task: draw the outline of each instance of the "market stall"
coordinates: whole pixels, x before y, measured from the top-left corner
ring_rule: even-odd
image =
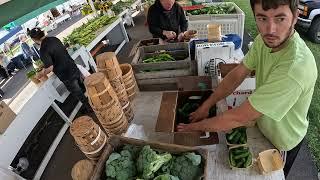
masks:
[[[151,179],[160,173],[160,168],[174,156],[173,161],[180,158],[186,160],[189,166],[196,166],[194,176],[186,177],[186,168],[178,170],[167,167],[175,176],[196,179],[200,177],[204,179],[232,179],[273,180],[284,179],[282,164],[273,165],[273,156],[268,157],[263,163],[259,154],[268,150],[277,153],[272,144],[264,137],[256,126],[243,127],[241,132],[235,129],[230,132],[215,133],[211,132],[181,133],[176,131],[176,126],[188,118],[189,113],[193,112],[212,92],[225,76],[221,64],[239,63],[243,56],[241,49],[242,42],[237,39],[213,41],[210,37],[210,29],[203,26],[213,23],[222,23],[218,36],[235,33],[242,39],[244,18],[243,13],[238,7],[228,6],[230,12],[234,11],[239,14],[231,17],[221,14],[222,20],[213,15],[199,15],[190,13],[188,18],[190,27],[198,31],[200,37],[205,39],[192,39],[186,42],[168,44],[153,43],[139,43],[133,53],[133,60],[131,64],[119,64],[118,60],[116,55],[129,40],[123,24],[124,20],[122,16],[128,13],[132,15],[136,13],[129,12],[142,2],[137,1],[128,8],[120,11],[117,17],[102,16],[92,19],[67,37],[66,41],[71,47],[70,54],[77,64],[83,66],[86,70],[96,72],[85,79],[88,99],[98,121],[93,121],[93,117],[83,116],[73,120],[82,103],[77,103],[69,117],[60,109],[54,101],[64,102],[69,93],[54,74],[37,87],[33,84],[28,84],[33,88],[26,88],[21,95],[28,97],[10,105],[15,107],[17,116],[0,137],[0,154],[7,154],[0,157],[0,166],[6,167],[10,165],[30,133],[49,107],[53,108],[65,122],[56,137],[33,178],[39,179],[61,139],[69,127],[75,143],[86,157],[91,160],[86,168],[74,166],[71,177],[80,177],[89,176],[93,180],[109,177],[116,177],[121,170],[114,167],[117,161],[130,159],[131,164],[126,164],[126,168],[135,168],[135,163],[123,146],[128,144],[138,146],[144,149],[133,156],[140,156],[139,163],[147,158],[141,152],[149,152],[154,158],[163,155],[153,150],[159,150],[166,155],[167,159],[152,169],[137,166],[137,172],[124,172],[127,178],[137,177],[139,172],[147,179]],[[210,118],[240,104],[246,97],[237,97],[237,93],[216,104],[210,111]],[[254,90],[254,77],[240,86],[237,91]],[[97,53],[103,45],[114,46],[113,52]],[[147,92],[139,92],[138,85],[141,91],[144,87],[152,89],[156,86],[161,91]],[[236,140],[230,137],[233,132]],[[92,54],[97,55],[95,61]]]

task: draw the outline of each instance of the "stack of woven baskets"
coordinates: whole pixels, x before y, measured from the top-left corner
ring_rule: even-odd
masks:
[[[132,67],[130,64],[122,64],[121,63],[120,68],[122,72],[122,78],[124,82],[127,93],[130,101],[132,102],[136,96],[138,89],[138,88],[135,77],[133,72]]]
[[[126,131],[128,127],[128,122],[122,107],[120,103],[117,95],[111,86],[109,82],[103,73],[94,73],[87,77],[84,82],[87,91],[89,102],[97,117],[104,129],[108,132],[115,134],[120,134]]]
[[[98,160],[100,156],[103,151],[103,147],[108,143],[109,135],[106,135],[96,123],[88,116],[83,116],[74,120],[72,124],[71,123],[70,132],[73,137],[74,137],[75,141],[80,149],[89,159],[94,160]]]
[[[128,121],[130,122],[134,119],[134,114],[131,105],[130,100],[129,100],[126,88],[120,67],[118,61],[114,52],[104,52],[106,53],[99,54],[96,58],[97,65],[98,71],[104,74],[107,79],[108,79],[118,98],[121,106],[126,116]]]

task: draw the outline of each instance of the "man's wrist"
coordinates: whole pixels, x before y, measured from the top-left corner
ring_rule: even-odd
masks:
[[[166,32],[168,31],[162,30],[162,35],[166,36]]]
[[[201,106],[201,108],[202,108],[208,111],[209,113],[209,110],[214,104],[210,98],[208,99],[206,99],[208,100],[204,102]]]

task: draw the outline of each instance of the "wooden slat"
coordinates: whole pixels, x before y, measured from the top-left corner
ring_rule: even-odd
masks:
[[[134,72],[138,72],[148,70],[154,70],[171,69],[182,69],[189,68],[191,63],[190,59],[189,58],[185,60],[172,61],[168,62],[150,63],[144,63],[134,64],[132,65],[134,70]]]
[[[161,104],[157,121],[155,129],[156,132],[174,132],[175,121],[176,111],[177,98],[178,94],[177,92],[164,92],[162,96]]]
[[[219,142],[218,134],[214,132],[210,132],[209,137],[207,138],[200,138],[200,137],[205,135],[205,133],[197,132],[175,132],[174,135],[174,144],[177,144],[189,146],[200,146],[207,145],[218,144]]]
[[[168,70],[160,71],[150,72],[140,73],[136,73],[135,76],[137,80],[149,79],[166,78],[170,78],[182,76],[186,76],[191,75],[191,73],[189,69],[181,69],[177,70]]]
[[[162,78],[158,79],[150,79],[138,80],[137,82],[139,86],[142,85],[150,85],[159,84],[157,85],[162,84],[176,84],[176,78]]]
[[[184,91],[200,90],[200,88],[198,86],[199,83],[203,83],[207,85],[207,89],[212,89],[212,78],[209,76],[183,76],[181,77],[177,77],[177,85],[179,90]]]

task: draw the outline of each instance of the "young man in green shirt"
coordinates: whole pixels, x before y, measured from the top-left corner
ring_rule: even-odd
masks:
[[[287,176],[300,148],[302,140],[306,134],[308,126],[307,113],[310,105],[317,76],[317,69],[314,57],[309,49],[294,28],[296,22],[298,17],[297,0],[250,0],[251,6],[254,13],[257,26],[260,33],[256,38],[251,48],[244,58],[243,62],[230,72],[224,79],[212,95],[194,112],[190,114],[191,124],[178,124],[178,131],[223,131],[242,126],[251,121],[256,120],[259,128],[266,138],[268,138],[273,145],[281,151],[286,152],[286,161],[284,169],[285,176]],[[211,118],[207,118],[210,107],[233,92],[254,69],[256,72],[256,90],[245,102],[238,107],[227,111],[218,116]]]

